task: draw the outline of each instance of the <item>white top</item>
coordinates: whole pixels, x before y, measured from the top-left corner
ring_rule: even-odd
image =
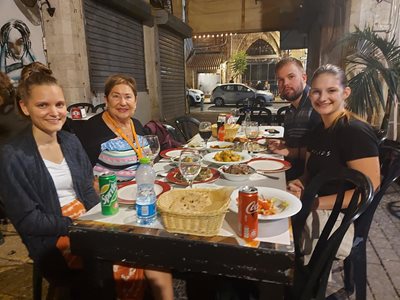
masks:
[[[43,159],[44,162],[52,178],[56,188],[61,207],[71,202],[77,198],[76,194],[74,190],[73,185],[71,174],[69,167],[64,158],[60,164],[59,164]]]

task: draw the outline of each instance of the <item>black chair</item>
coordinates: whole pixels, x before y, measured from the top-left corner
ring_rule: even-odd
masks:
[[[176,141],[184,142],[186,141],[182,141],[178,133],[176,128],[168,124],[164,123],[163,124],[169,133]]]
[[[84,108],[86,112],[86,113],[93,112],[94,106],[90,103],[74,103],[72,104],[67,107],[67,111],[70,112],[70,110],[74,107]]]
[[[198,133],[198,129],[200,122],[200,121],[195,118],[188,116],[182,116],[175,119],[175,123],[176,127],[186,142],[188,142],[194,135]]]
[[[379,189],[374,196],[371,204],[368,208],[365,213],[360,216],[355,222],[355,233],[352,250],[350,255],[344,262],[344,272],[345,288],[346,292],[350,294],[354,293],[354,287],[356,292],[356,299],[359,300],[366,299],[367,264],[366,251],[366,244],[370,227],[371,225],[374,214],[388,187],[400,176],[400,146],[390,145],[395,143],[387,140],[380,145],[380,158],[382,181]]]
[[[274,123],[276,123],[278,125],[283,125],[284,123],[285,114],[287,110],[288,110],[290,106],[282,106],[284,107],[280,107],[277,111],[277,113],[275,117]]]
[[[254,106],[256,102],[254,98],[244,98],[246,99],[241,99],[236,102],[236,108],[250,108]]]
[[[373,193],[373,188],[369,179],[361,173],[352,169],[343,168],[338,170],[331,170],[323,171],[314,178],[306,188],[302,197],[302,202],[303,206],[301,210],[293,219],[293,228],[296,258],[295,264],[294,281],[293,288],[288,292],[289,299],[299,299],[303,300],[316,299],[325,299],[326,288],[333,261],[345,234],[351,225],[361,214],[365,212],[372,199]],[[336,201],[327,222],[324,227],[316,245],[312,253],[308,264],[304,265],[301,247],[303,231],[307,218],[311,211],[317,196],[321,188],[327,184],[335,184],[337,187],[337,196]],[[354,191],[348,206],[345,210],[341,210],[345,192],[348,188],[349,183],[354,186]],[[342,221],[338,228],[334,229],[335,223],[341,211],[344,215]]]
[[[97,105],[92,109],[93,114],[94,113],[99,113],[105,111],[106,104],[105,103],[102,103]]]
[[[246,111],[250,111],[250,115],[251,121],[257,121],[259,125],[265,124],[267,125],[271,125],[272,117],[272,112],[268,108],[262,107],[255,107],[251,108],[243,107],[239,109],[239,118],[237,122],[238,124],[242,123],[245,117]]]

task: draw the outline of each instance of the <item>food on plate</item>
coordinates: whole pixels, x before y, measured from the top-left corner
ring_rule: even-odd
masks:
[[[235,152],[231,150],[225,150],[215,154],[214,158],[216,161],[227,162],[234,162],[239,161],[243,158],[240,155]]]
[[[244,143],[248,141],[248,139],[246,137],[242,136],[240,137],[235,137],[233,141],[236,142]]]
[[[199,174],[198,174],[194,180],[194,182],[199,182],[208,180],[212,178],[213,176],[212,172],[209,168],[203,167],[202,167]],[[180,172],[177,172],[175,176],[176,179],[180,181],[186,181],[185,179]]]
[[[255,170],[249,166],[245,164],[238,164],[236,165],[232,165],[223,169],[223,170],[225,173],[234,174],[249,174],[254,173]]]
[[[262,196],[258,198],[258,213],[264,215],[274,215],[283,211],[284,210],[288,207],[288,203],[277,198],[273,197],[264,199],[266,198],[262,197]]]
[[[230,145],[232,144],[229,144],[225,145],[211,145],[210,148],[215,149],[225,149],[233,147]]]
[[[264,197],[259,195],[258,200],[258,214],[260,214],[266,216],[270,215],[274,215],[283,211],[289,206],[288,202],[279,199],[275,197],[267,198]],[[237,204],[238,202],[238,197],[236,200]]]
[[[202,146],[202,144],[203,143],[194,141],[192,142],[191,142],[187,144],[187,147],[192,148],[198,148]]]
[[[259,152],[268,150],[268,149],[267,145],[263,144],[256,143],[252,143],[251,146],[251,150],[255,152]]]

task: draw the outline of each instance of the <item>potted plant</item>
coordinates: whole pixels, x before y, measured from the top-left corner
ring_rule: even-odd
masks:
[[[396,45],[396,39],[386,40],[377,34],[368,27],[363,30],[356,27],[356,30],[344,37],[342,41],[346,46],[345,66],[349,81],[349,85],[352,90],[348,105],[350,110],[362,116],[366,116],[369,123],[371,123],[374,114],[378,114],[384,109],[384,116],[380,128],[381,134],[386,135],[387,133],[391,111],[400,94],[399,86],[400,72],[400,47]],[[387,90],[387,99],[385,100],[384,86]],[[397,121],[397,113],[394,120]]]

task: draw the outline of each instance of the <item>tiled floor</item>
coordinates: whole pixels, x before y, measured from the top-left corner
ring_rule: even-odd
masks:
[[[400,186],[394,185],[386,194],[376,212],[370,233],[367,250],[368,254],[368,300],[391,300],[400,299]],[[32,299],[32,265],[26,250],[11,225],[0,227],[5,236],[5,243],[0,246],[0,299],[4,300],[13,299]],[[335,272],[334,276],[335,280],[341,276],[341,267],[337,264],[334,269],[339,272]],[[354,295],[347,299],[355,299]],[[178,299],[185,299],[183,296]]]

